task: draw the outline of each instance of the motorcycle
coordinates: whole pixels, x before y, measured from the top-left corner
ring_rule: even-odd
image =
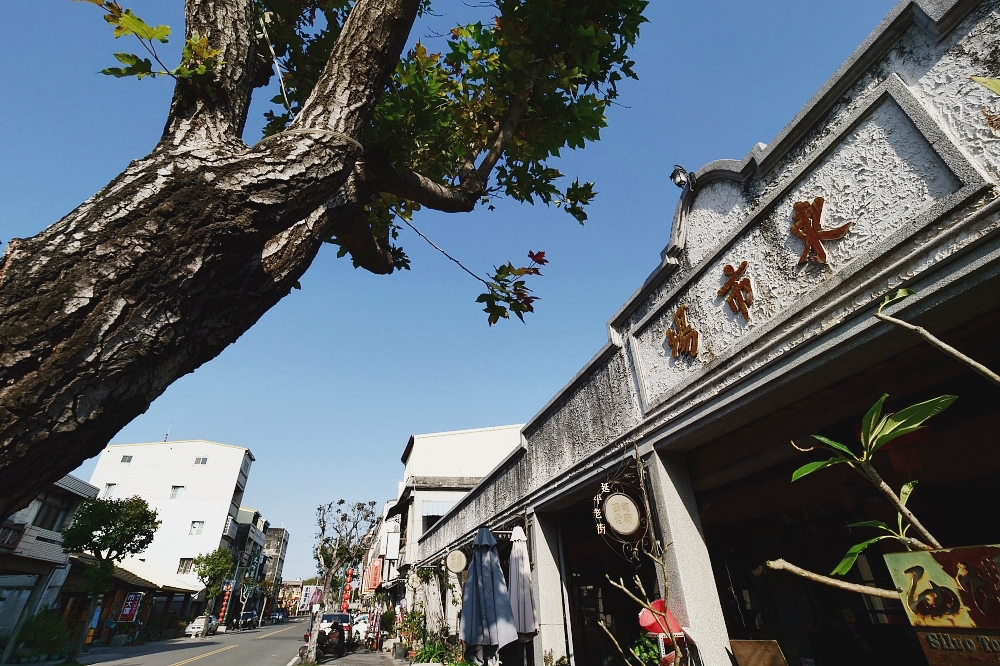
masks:
[[[340,657],[345,656],[346,651],[343,639],[343,630],[334,625],[330,631],[336,634],[336,638],[327,638],[327,632],[320,630],[317,645],[317,658],[328,657]],[[308,632],[303,635],[305,644],[300,647],[298,652],[300,659],[305,659],[308,652],[310,634]]]

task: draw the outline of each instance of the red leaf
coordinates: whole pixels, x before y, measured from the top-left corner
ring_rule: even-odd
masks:
[[[529,251],[528,256],[530,260],[540,265],[544,265],[547,264],[547,260],[545,257],[545,252],[541,251],[537,252]]]

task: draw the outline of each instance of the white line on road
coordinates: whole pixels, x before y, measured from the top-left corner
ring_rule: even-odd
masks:
[[[232,645],[212,651],[169,665],[172,666],[183,666],[199,659],[219,653],[228,650],[239,647],[239,645]]]
[[[285,628],[254,638],[254,640],[260,640],[267,637],[272,636],[278,633],[294,628],[293,625]]]
[[[299,660],[299,657],[297,656],[295,657],[294,657],[285,665],[288,666],[292,666],[295,662]]]

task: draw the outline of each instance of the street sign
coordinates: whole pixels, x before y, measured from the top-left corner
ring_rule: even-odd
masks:
[[[969,664],[1000,664],[1000,546],[991,545],[886,554],[884,557],[894,582],[901,595],[905,612],[918,637],[930,666],[953,666]]]
[[[144,593],[138,592],[129,592],[126,596],[123,604],[121,613],[119,618],[119,622],[135,622]]]

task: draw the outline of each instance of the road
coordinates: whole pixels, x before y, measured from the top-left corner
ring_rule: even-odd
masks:
[[[294,620],[284,624],[266,626],[253,630],[216,635],[202,639],[183,638],[156,642],[137,647],[99,648],[88,654],[81,655],[79,661],[89,666],[291,666],[298,663],[297,652],[308,623]],[[325,661],[330,666],[388,666],[401,663],[381,655],[351,654],[344,658]]]

